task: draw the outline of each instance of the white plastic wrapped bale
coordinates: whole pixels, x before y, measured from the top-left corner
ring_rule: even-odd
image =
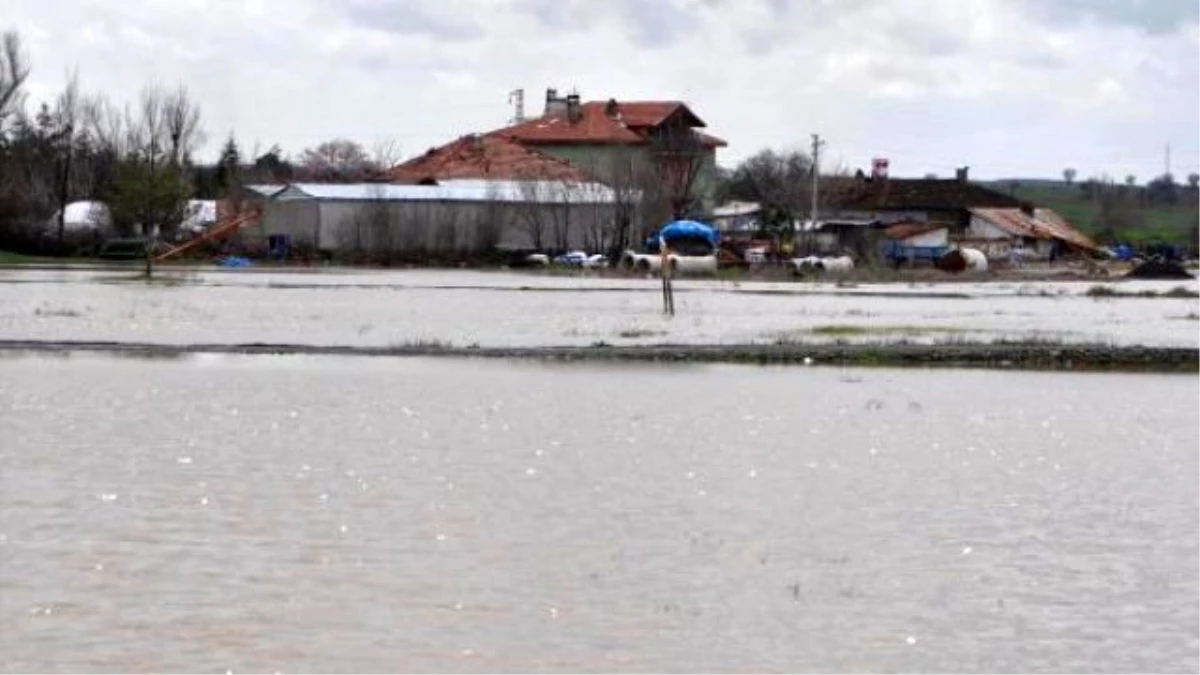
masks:
[[[854,269],[854,260],[848,256],[832,257],[807,256],[790,260],[790,266],[795,274],[802,275],[825,273],[838,273],[847,272]]]
[[[794,258],[789,261],[789,265],[794,273],[799,274],[810,274],[815,272],[819,269],[819,264],[822,260],[817,256],[805,256],[807,257]]]
[[[970,248],[962,248],[960,251],[966,263],[966,270],[979,272],[988,270],[988,261],[986,256],[981,250]]]
[[[526,262],[533,265],[537,265],[548,266],[550,262],[550,259],[548,255],[540,253],[534,253],[526,256]]]
[[[854,260],[848,256],[841,256],[837,257],[821,258],[820,265],[823,270],[828,273],[834,273],[847,272],[854,269]]]
[[[676,274],[681,275],[697,275],[715,274],[718,268],[717,255],[705,256],[684,256],[669,253],[668,257]],[[625,251],[621,260],[621,268],[644,273],[660,273],[662,263],[660,254],[645,254],[632,251]]]
[[[718,269],[718,263],[717,256],[713,255],[707,256],[685,256],[671,255],[670,258],[677,274],[692,275],[698,276],[712,274],[716,273]]]
[[[586,259],[582,265],[586,268],[607,268],[609,263],[608,259],[602,254],[594,254]]]
[[[112,232],[112,218],[110,209],[105,203],[97,201],[78,201],[67,204],[62,217],[65,232],[70,233],[98,232],[102,234],[108,234]],[[57,212],[45,224],[47,231],[57,233],[59,225],[59,213]]]

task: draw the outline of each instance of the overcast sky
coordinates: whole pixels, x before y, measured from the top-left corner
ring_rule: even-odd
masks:
[[[952,175],[956,165],[970,165],[972,177],[1057,177],[1069,165],[1082,177],[1103,172],[1145,180],[1164,171],[1164,146],[1170,142],[1173,172],[1180,177],[1198,169],[1200,25],[1196,0],[251,0],[36,0],[6,3],[0,26],[21,32],[33,64],[31,103],[53,95],[71,68],[78,68],[83,88],[130,100],[146,82],[184,83],[201,102],[208,158],[232,130],[247,153],[277,143],[290,154],[330,137],[349,137],[367,145],[393,138],[408,157],[460,135],[500,127],[513,115],[506,93],[523,86],[529,112],[540,112],[546,87],[576,88],[585,99],[678,99],[686,101],[715,134],[729,140],[718,161],[727,166],[763,147],[806,147],[812,132],[824,136],[828,160],[866,169],[872,156],[887,156],[895,176]]]

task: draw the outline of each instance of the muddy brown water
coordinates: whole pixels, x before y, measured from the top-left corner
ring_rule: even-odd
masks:
[[[0,665],[5,672],[178,671],[712,671],[1195,672],[1198,666],[1198,382],[1196,377],[789,367],[556,365],[424,359],[205,355],[149,360],[91,354],[7,355],[0,357]]]

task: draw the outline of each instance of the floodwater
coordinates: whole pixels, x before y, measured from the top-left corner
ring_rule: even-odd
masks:
[[[130,270],[0,270],[0,340],[84,340],[174,344],[259,342],[329,346],[398,346],[434,342],[456,346],[511,347],[647,344],[706,344],[904,340],[920,342],[1030,339],[1125,345],[1200,347],[1200,304],[1195,298],[1087,297],[1092,282],[1019,283],[865,284],[847,288],[828,283],[772,283],[685,279],[677,282],[677,317],[662,316],[659,281],[464,271],[397,271],[229,272],[164,270],[156,282],[132,281]],[[1200,286],[1195,280],[1180,282],[1114,282],[1102,284],[1124,293],[1163,292],[1180,287],[1195,292]]]
[[[144,360],[92,354],[26,355],[9,352],[0,357],[0,665],[3,671],[350,671],[704,671],[1197,672],[1198,664],[1198,379],[1192,376],[709,366],[551,365],[497,361],[210,355]]]

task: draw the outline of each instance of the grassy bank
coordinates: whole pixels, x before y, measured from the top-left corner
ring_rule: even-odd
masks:
[[[984,368],[1058,371],[1121,371],[1195,374],[1200,367],[1200,349],[1184,347],[1154,347],[1099,345],[1071,345],[1048,342],[1022,342],[919,344],[811,344],[669,345],[617,346],[602,343],[587,347],[552,347],[504,348],[471,346],[461,347],[438,341],[410,343],[380,347],[362,347],[273,344],[218,344],[162,345],[139,343],[5,340],[0,342],[0,351],[69,353],[78,351],[103,352],[143,358],[176,358],[198,353],[327,355],[331,356],[456,357],[522,359],[547,361],[705,363],[945,368]]]

